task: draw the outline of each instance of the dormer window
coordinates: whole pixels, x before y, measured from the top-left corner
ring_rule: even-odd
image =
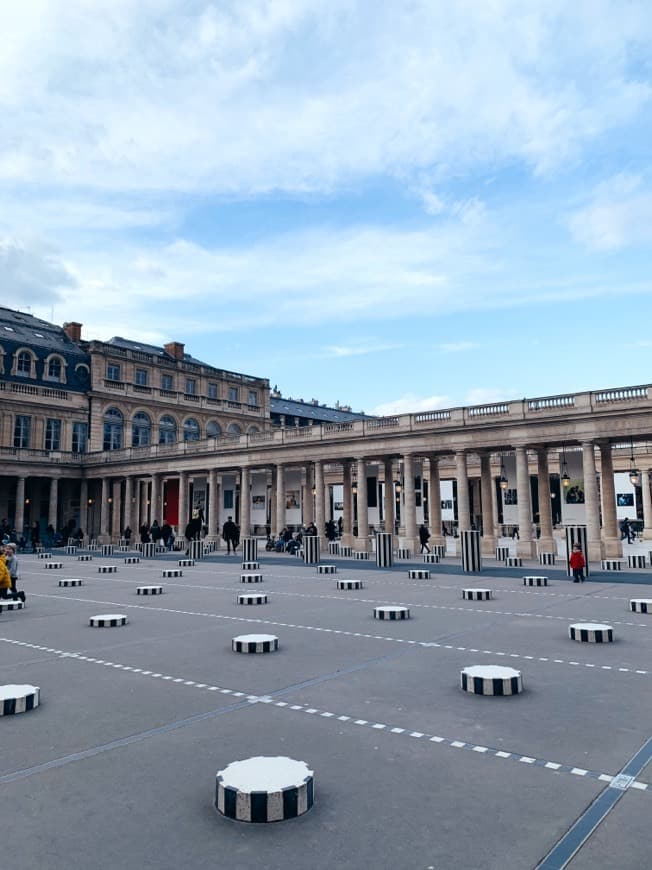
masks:
[[[34,358],[31,352],[27,350],[20,350],[15,357],[15,367],[14,374],[23,377],[35,377],[34,366]]]

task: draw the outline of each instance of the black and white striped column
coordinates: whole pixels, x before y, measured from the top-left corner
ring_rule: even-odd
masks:
[[[178,560],[178,566],[182,568],[185,567],[195,567],[195,560],[190,558],[184,558]]]
[[[246,635],[237,636],[232,639],[232,649],[234,652],[250,654],[269,653],[276,651],[279,645],[278,637],[266,634],[250,634]]]
[[[103,544],[101,548],[101,556],[110,556],[114,555],[115,548],[115,544]]]
[[[141,586],[137,587],[137,595],[156,595],[163,594],[163,585],[148,585],[146,586]]]
[[[107,573],[117,573],[117,565],[104,565],[102,566],[98,566],[98,573],[106,574]]]
[[[49,561],[45,563],[44,567],[47,569],[51,569],[55,570],[60,569],[64,566],[62,562]]]
[[[336,581],[336,588],[339,590],[357,590],[363,588],[363,584],[362,580],[351,580],[341,579]]]
[[[435,564],[439,563],[441,558],[438,554],[430,552],[432,553],[427,553],[423,555],[423,559],[424,563]]]
[[[183,576],[183,570],[179,568],[172,568],[168,569],[162,569],[162,578],[177,578]]]
[[[83,580],[78,578],[70,578],[66,579],[59,579],[58,584],[59,587],[75,587],[83,585]]]
[[[519,556],[508,556],[505,561],[506,567],[522,567],[523,559]]]
[[[430,579],[431,575],[430,570],[426,569],[408,569],[408,579]]]
[[[92,616],[89,621],[89,625],[92,627],[119,627],[127,624],[127,616],[123,614],[99,614],[101,615]]]
[[[146,542],[141,544],[141,550],[143,558],[154,558],[155,554],[155,544],[152,542]]]
[[[522,676],[520,671],[508,667],[490,666],[473,666],[462,669],[461,674],[461,688],[468,693],[490,696],[506,696],[518,694],[523,691]]]
[[[303,560],[305,564],[317,564],[320,559],[320,537],[313,535],[305,535],[303,538]]]
[[[376,565],[379,567],[391,567],[393,564],[393,535],[390,533],[376,533]]]
[[[523,576],[523,585],[533,587],[547,587],[548,583],[548,576]]]
[[[462,561],[462,570],[465,572],[478,572],[482,570],[480,543],[480,532],[473,530],[464,530],[460,532],[460,537]]]
[[[7,611],[20,610],[24,608],[24,604],[21,600],[17,599],[0,599],[0,613]]]
[[[343,557],[352,557],[353,551],[352,546],[340,545],[340,555]]]
[[[77,560],[80,561],[92,561],[93,557],[91,554],[81,554],[77,556]]]
[[[496,546],[496,560],[500,561],[504,561],[508,558],[509,554],[509,546]]]
[[[652,599],[630,599],[629,605],[632,612],[647,613],[652,613]]]
[[[462,591],[462,598],[465,600],[490,600],[492,597],[492,590],[484,588],[464,588]]]
[[[194,560],[198,560],[202,559],[204,555],[204,551],[203,542],[200,540],[190,540],[188,547],[188,557]]]
[[[128,557],[124,557],[124,564],[139,564],[140,562],[140,557],[138,556],[126,556]]]
[[[339,541],[329,541],[328,546],[328,551],[329,555],[340,555],[340,545]]]
[[[39,706],[40,696],[40,687],[25,684],[21,685],[17,684],[8,684],[6,685],[0,685],[0,716],[12,715],[31,711]]]
[[[333,574],[337,573],[337,566],[332,564],[318,564],[317,567],[317,574]]]
[[[284,757],[268,757],[260,756],[231,763],[223,770],[217,772],[216,781],[215,806],[219,813],[229,818],[244,822],[259,823],[282,821],[303,815],[312,807],[314,799],[314,773],[304,762]]]
[[[410,559],[411,556],[409,548],[402,547],[398,547],[396,551],[396,559],[406,560]]]
[[[439,556],[440,560],[446,556],[446,544],[441,544],[439,545],[431,545],[431,553],[435,555]]]
[[[243,561],[241,565],[242,570],[249,571],[247,570],[255,571],[259,570],[261,564],[257,561]]]
[[[622,567],[623,561],[619,559],[602,559],[601,564],[602,570],[607,571],[621,571]]]
[[[409,607],[393,605],[375,607],[373,613],[375,619],[384,620],[404,620],[410,618],[410,612]]]
[[[252,562],[258,560],[258,538],[251,536],[241,538],[242,546],[242,557],[243,561]]]
[[[543,552],[539,554],[539,564],[551,566],[555,564],[555,560],[556,554],[551,552]]]
[[[584,570],[585,577],[589,576],[588,544],[587,541],[587,526],[568,526],[566,529],[566,559],[567,575],[570,577],[573,573],[569,563],[571,553],[575,544],[579,544],[586,563]]]
[[[628,554],[628,568],[646,568],[646,556],[643,554]]]
[[[573,640],[586,643],[604,643],[613,642],[613,630],[612,626],[606,624],[590,623],[578,623],[569,625],[569,637]]]
[[[53,554],[49,552],[45,552],[41,550],[37,552],[37,558],[40,560],[47,559],[51,559]]]
[[[262,573],[258,572],[245,572],[240,574],[240,581],[243,583],[259,583],[263,582],[263,577]]]
[[[261,593],[243,593],[237,595],[237,603],[240,605],[260,605],[268,603],[268,599],[267,594]]]

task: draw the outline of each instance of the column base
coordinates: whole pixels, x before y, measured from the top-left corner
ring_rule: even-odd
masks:
[[[431,535],[431,536],[428,542],[430,546],[445,546],[446,542],[446,537],[442,535]]]
[[[354,547],[357,540],[352,533],[345,533],[341,536],[340,541],[341,545],[347,547]]]
[[[492,535],[481,536],[480,547],[481,545],[481,554],[486,557],[495,557],[495,552],[497,543],[497,539]]]
[[[603,545],[604,549],[604,558],[622,558],[623,552],[622,542],[619,538],[615,537],[613,538],[605,538]]]
[[[537,540],[536,546],[537,548],[537,553],[557,553],[557,548],[555,539],[552,537],[542,537]]]
[[[536,548],[534,540],[517,540],[516,545],[516,555],[528,559],[533,559],[536,555]]]
[[[605,556],[605,549],[601,541],[587,541],[588,557],[589,561],[601,561]]]

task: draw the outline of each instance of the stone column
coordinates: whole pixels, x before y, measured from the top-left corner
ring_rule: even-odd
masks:
[[[132,503],[133,495],[133,478],[128,475],[124,480],[124,512],[123,510],[124,523],[123,532],[128,526],[132,531],[131,541],[139,540],[135,535],[132,525],[133,519],[133,507]]]
[[[85,535],[90,535],[90,531],[88,527],[88,482],[86,478],[85,478],[80,481],[79,512],[79,528],[81,528]]]
[[[142,480],[138,480],[139,502],[139,516],[138,527],[149,522],[148,507],[148,489],[149,483]]]
[[[25,491],[26,477],[22,476],[18,476],[16,483],[15,510],[14,525],[19,538],[23,534],[24,524]]]
[[[394,534],[395,510],[395,502],[393,476],[393,462],[392,458],[386,457],[384,461],[384,528],[385,532]]]
[[[48,524],[52,526],[56,532],[57,528],[58,485],[58,478],[51,478],[50,485],[48,513]],[[67,544],[67,540],[63,543]]]
[[[516,548],[517,555],[529,559],[535,556],[535,545],[532,535],[532,515],[531,496],[527,449],[521,446],[516,448],[516,476],[518,507],[518,531],[519,537]]]
[[[109,485],[109,480],[104,477],[101,479],[100,510],[99,533],[98,539],[100,543],[109,543],[108,520],[108,499],[110,490]]]
[[[285,526],[286,514],[286,504],[285,485],[284,466],[281,464],[277,464],[276,469],[276,532],[280,533]]]
[[[642,538],[644,540],[652,540],[652,499],[650,489],[650,469],[641,470],[641,484],[643,508],[643,518],[644,524]]]
[[[303,470],[303,477],[306,479],[302,486],[302,523],[307,526],[311,522],[315,522],[315,497],[313,494],[312,471],[312,463],[306,463]],[[317,526],[320,536],[324,530]]]
[[[357,495],[356,499],[357,503],[358,534],[355,544],[356,551],[367,552],[369,548],[368,496],[367,491],[367,464],[365,458],[358,458],[357,463]]]
[[[482,555],[493,557],[495,556],[496,539],[494,532],[494,522],[492,493],[491,456],[487,452],[480,455],[481,473],[481,502],[482,524],[481,551]]]
[[[242,467],[240,478],[240,533],[241,537],[249,536],[251,527],[251,504],[250,481],[250,472],[248,467]]]
[[[182,471],[179,475],[179,489],[178,512],[178,530],[177,537],[184,537],[186,527],[189,521],[188,500],[188,487],[189,479],[188,472]]]
[[[343,513],[342,517],[343,521],[342,537],[341,541],[342,545],[352,547],[354,543],[353,532],[353,515],[351,477],[351,464],[350,460],[344,460],[342,464],[343,466]]]
[[[445,539],[442,533],[441,504],[441,490],[440,481],[439,458],[435,456],[429,456],[429,462],[428,483],[429,505],[429,519],[431,536],[430,541],[430,545],[440,546],[445,544]]]
[[[622,544],[618,529],[615,486],[613,467],[613,458],[611,444],[603,441],[600,445],[601,487],[603,527],[603,537],[605,558],[620,558],[623,554]]]
[[[208,532],[207,539],[212,542],[219,540],[218,523],[218,514],[217,469],[212,468],[209,470],[208,481],[209,492],[208,499],[208,514],[207,518]]]
[[[161,526],[163,522],[162,517],[161,490],[161,475],[157,473],[153,473],[151,479],[151,501],[150,510],[151,522],[157,521]]]
[[[548,461],[548,452],[546,448],[540,448],[536,450],[537,460],[538,493],[539,509],[540,537],[538,541],[538,553],[556,553],[556,545],[553,535],[549,468]]]
[[[319,537],[325,535],[325,499],[324,470],[322,460],[317,460],[314,464],[315,505],[315,524],[317,528]]]
[[[455,455],[456,467],[458,528],[458,532],[470,530],[470,514],[469,491],[467,468],[467,455],[462,451],[458,451]]]
[[[496,480],[492,474],[491,483],[491,492],[492,508],[494,524],[494,528],[493,533],[498,545],[500,535],[499,518],[498,497],[496,485]]]
[[[114,543],[119,540],[121,529],[120,530],[121,507],[121,482],[118,480],[114,480],[112,486],[112,495],[111,530],[111,538]]]
[[[588,558],[592,560],[599,560],[603,558],[603,553],[600,530],[600,518],[594,447],[593,442],[584,442],[582,445],[585,504],[587,531]]]
[[[414,472],[414,456],[408,453],[403,455],[404,483],[405,527],[405,537],[404,546],[408,548],[411,554],[418,554],[420,547],[416,519],[415,477]]]

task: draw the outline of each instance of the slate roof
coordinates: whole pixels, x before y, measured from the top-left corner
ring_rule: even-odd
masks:
[[[34,316],[28,313],[0,307],[0,343],[10,342],[17,346],[24,345],[35,348],[41,348],[49,352],[56,351],[75,357],[87,362],[87,353],[71,340],[60,326],[55,325]]]
[[[362,419],[368,419],[369,415],[321,406],[289,399],[270,397],[270,414],[281,414],[307,418],[317,421],[339,423]]]

